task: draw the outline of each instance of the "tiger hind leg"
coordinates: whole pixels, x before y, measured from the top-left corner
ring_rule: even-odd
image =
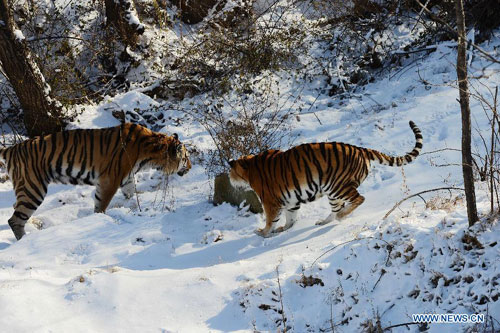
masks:
[[[317,222],[316,225],[324,225],[334,221],[335,220],[337,216],[339,211],[341,211],[345,204],[344,200],[338,199],[339,198],[329,196],[329,201],[331,208],[331,212],[328,217],[323,220]]]
[[[344,218],[351,213],[365,201],[365,198],[361,195],[359,193],[354,187],[351,187],[344,195],[346,203],[346,204],[336,215],[336,219],[340,220]]]
[[[265,204],[264,205],[264,211],[266,219],[266,225],[263,229],[258,229],[254,232],[258,235],[266,238],[272,236],[272,232],[274,228],[274,227],[279,220],[281,213],[281,208],[273,205]]]

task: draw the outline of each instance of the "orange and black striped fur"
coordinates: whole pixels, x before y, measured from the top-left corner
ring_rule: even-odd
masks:
[[[410,120],[410,126],[416,138],[416,144],[412,151],[403,156],[393,157],[374,150],[336,142],[303,144],[292,148],[286,151],[269,150],[256,155],[250,155],[229,162],[231,167],[230,174],[230,179],[233,186],[251,188],[256,192],[263,205],[266,221],[266,227],[255,232],[260,235],[266,237],[271,235],[282,211],[286,213],[286,222],[284,226],[278,228],[273,232],[280,232],[288,229],[295,223],[297,216],[297,211],[302,203],[310,202],[324,195],[328,197],[331,208],[331,214],[324,220],[315,224],[321,225],[328,223],[336,219],[341,220],[364,202],[365,198],[358,193],[357,188],[366,178],[372,161],[391,166],[401,166],[412,162],[420,153],[423,140],[420,129]]]
[[[157,167],[167,174],[177,173],[182,176],[192,167],[186,147],[178,140],[177,134],[170,136],[152,131],[139,125],[127,123],[120,126],[101,129],[84,129],[70,130],[31,139],[5,149],[0,149],[0,161],[4,161],[15,191],[17,200],[14,206],[15,212],[8,222],[18,241],[25,234],[24,227],[26,222],[42,202],[47,192],[48,184],[54,182],[69,184],[82,184],[95,185],[95,212],[104,212],[119,187],[128,199],[134,193],[133,174],[143,167]]]

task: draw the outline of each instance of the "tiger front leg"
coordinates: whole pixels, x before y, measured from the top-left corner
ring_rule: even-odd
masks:
[[[264,211],[266,218],[266,225],[264,228],[258,229],[254,232],[258,235],[266,238],[272,236],[272,232],[274,228],[274,227],[279,220],[281,212],[281,208],[274,205],[268,204],[264,204]]]
[[[36,208],[34,209],[30,209],[23,205],[29,205],[23,202],[22,203],[18,202],[16,205],[15,210],[12,216],[8,221],[8,223],[15,236],[18,241],[25,235],[25,225],[34,212]]]
[[[13,215],[8,221],[8,223],[15,236],[17,240],[20,240],[25,234],[25,225],[27,221],[30,217],[19,212],[15,211]]]
[[[273,233],[279,233],[285,231],[289,229],[294,225],[297,220],[298,216],[298,209],[300,208],[300,204],[291,208],[288,208],[285,213],[286,218],[286,222],[284,226],[276,228]]]
[[[35,211],[42,202],[46,194],[45,189],[47,185],[42,186],[35,191],[25,186],[15,187],[16,199],[16,203],[14,206],[14,212],[12,216],[8,221],[8,223],[12,230],[17,240],[20,240],[25,234],[25,224]]]
[[[126,199],[128,199],[132,198],[135,192],[135,185],[134,180],[132,175],[130,175],[121,186],[121,190],[124,195]]]
[[[95,206],[94,213],[104,213],[106,210],[111,200],[118,189],[119,186],[120,185],[105,179],[98,181],[100,182],[96,185],[95,200]]]

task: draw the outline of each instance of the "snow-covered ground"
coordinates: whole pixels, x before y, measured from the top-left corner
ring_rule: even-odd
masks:
[[[16,241],[7,223],[15,198],[10,181],[0,183],[0,332],[143,332],[276,331],[285,329],[297,332],[356,332],[380,322],[382,328],[412,321],[412,314],[425,313],[485,314],[496,330],[500,329],[500,225],[484,219],[473,228],[468,230],[464,200],[458,191],[432,192],[421,198],[410,199],[384,220],[383,215],[404,196],[428,189],[462,185],[459,151],[448,150],[423,155],[403,169],[376,165],[359,190],[366,198],[365,203],[339,225],[315,226],[315,222],[329,215],[329,203],[324,198],[300,208],[298,221],[293,228],[272,238],[263,239],[252,232],[264,223],[263,217],[226,204],[215,207],[208,201],[212,186],[202,165],[197,165],[184,177],[171,177],[167,182],[156,170],[141,172],[136,176],[138,199],[126,200],[119,191],[105,214],[93,214],[93,188],[84,186],[50,185],[47,197],[27,227],[28,234],[20,241]],[[293,119],[295,143],[322,141],[341,141],[376,149],[389,154],[400,155],[413,148],[414,138],[407,121],[412,120],[421,128],[424,138],[424,153],[446,148],[460,149],[460,114],[457,89],[451,87],[455,79],[456,49],[448,43],[438,46],[437,51],[417,62],[393,72],[366,86],[363,92],[338,102],[321,94],[310,111]],[[111,114],[112,107],[125,110],[148,109],[159,104],[140,92],[134,91],[114,97],[97,106],[87,106],[72,127],[104,127],[119,124]],[[166,121],[163,131],[178,132],[183,141],[196,145],[202,150],[213,147],[209,135],[195,120],[178,126]],[[470,68],[488,87],[495,87],[500,80],[500,65],[487,66],[476,54]],[[426,327],[432,332],[450,332],[479,329],[472,324],[432,324]],[[487,133],[487,120],[479,103],[472,98],[473,125]],[[477,182],[478,207],[483,217],[490,211],[485,183]],[[317,98],[313,81],[302,93],[305,100]],[[396,327],[393,331],[417,331],[425,327],[411,325]],[[485,49],[494,53],[500,44],[497,37]],[[475,146],[481,150],[482,142],[478,139]],[[469,243],[474,236],[480,243]],[[484,93],[486,87],[474,85]]]

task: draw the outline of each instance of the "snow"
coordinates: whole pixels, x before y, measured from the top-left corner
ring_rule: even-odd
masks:
[[[324,198],[299,209],[299,220],[293,228],[272,238],[264,239],[253,233],[264,224],[264,217],[226,204],[215,207],[208,201],[213,187],[202,165],[196,163],[185,177],[172,176],[168,180],[156,170],[142,171],[135,176],[139,197],[126,200],[120,192],[115,195],[106,214],[93,214],[93,187],[50,184],[48,195],[27,226],[27,235],[17,243],[6,221],[12,216],[15,197],[10,181],[0,183],[0,328],[12,332],[81,332],[130,331],[195,332],[276,331],[286,326],[296,332],[338,331],[347,332],[361,331],[368,319],[375,324],[378,315],[383,327],[412,321],[411,313],[484,313],[500,321],[499,285],[500,281],[500,225],[485,218],[475,227],[468,230],[464,200],[459,192],[438,192],[425,196],[427,207],[419,197],[407,201],[384,221],[383,216],[403,197],[419,191],[446,186],[462,187],[460,153],[450,150],[419,156],[415,162],[402,168],[376,166],[359,189],[366,202],[341,223],[315,227],[315,223],[329,214],[328,202]],[[316,92],[317,81],[311,81],[302,91],[302,101],[312,109],[292,118],[294,144],[335,140],[373,148],[389,154],[401,155],[413,147],[414,138],[407,121],[412,120],[422,129],[425,153],[445,148],[460,148],[460,111],[454,86],[456,50],[453,43],[436,44],[436,51],[417,63],[386,74],[360,91],[341,101]],[[141,115],[153,109],[163,110],[165,117],[158,130],[169,133],[178,132],[183,141],[204,151],[214,148],[210,136],[198,122],[187,118],[179,124],[170,120],[180,116],[181,112],[151,98],[138,89],[104,99],[100,104],[83,106],[70,128],[99,128],[120,124],[111,112],[120,111]],[[471,73],[483,75],[485,86],[494,87],[500,79],[499,65],[486,65],[477,52],[471,61]],[[471,99],[474,125],[487,131],[487,119],[478,101]],[[480,214],[487,215],[489,207],[486,183],[476,182]],[[429,325],[429,332],[452,332],[474,328],[472,324],[437,325]],[[475,236],[484,248],[465,249],[464,234]],[[291,93],[293,87],[283,79],[276,90]],[[483,48],[493,53],[500,44],[497,37]],[[473,82],[473,88],[486,94],[486,87]],[[188,100],[182,106],[200,103],[198,99]],[[411,324],[407,329],[416,333],[420,327]],[[473,145],[479,150],[483,143],[477,138]],[[406,331],[405,326],[393,331]]]
[[[142,26],[139,19],[136,15],[131,12],[129,12],[128,15],[127,14],[129,24],[133,26]]]
[[[16,40],[21,42],[21,41],[25,40],[25,37],[21,30],[17,29],[16,30],[15,28],[13,32],[16,39]]]
[[[128,21],[129,25],[136,28],[137,29],[143,29],[144,27],[141,23],[137,15],[133,1],[121,1],[124,3],[120,3],[120,1],[115,0],[115,2],[122,6],[126,7],[126,18]]]

